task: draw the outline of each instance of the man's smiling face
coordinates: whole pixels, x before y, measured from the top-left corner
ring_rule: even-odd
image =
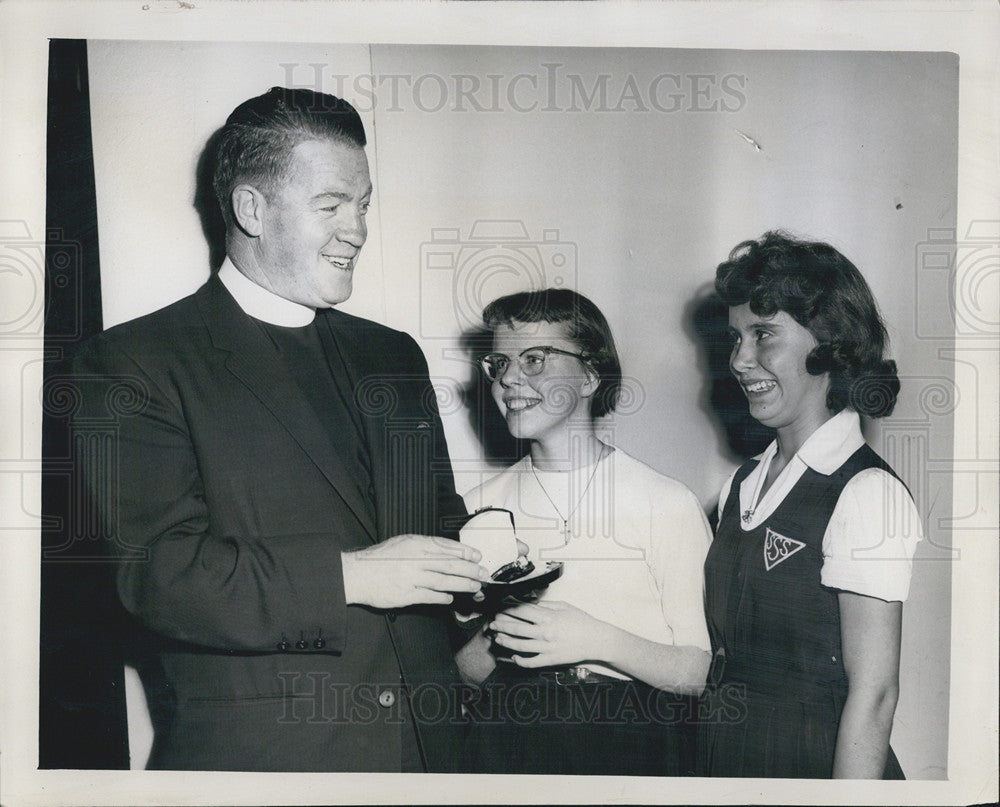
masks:
[[[314,308],[327,308],[349,299],[356,259],[367,237],[366,216],[372,190],[366,154],[362,148],[341,140],[305,140],[294,147],[288,169],[279,187],[265,196],[261,233],[256,245],[258,265],[263,275],[261,284],[285,299]]]

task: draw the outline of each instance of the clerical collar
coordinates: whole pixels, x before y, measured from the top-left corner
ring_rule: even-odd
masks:
[[[316,315],[314,309],[281,297],[257,284],[240,272],[227,255],[219,271],[219,278],[240,307],[247,315],[270,324],[287,327],[302,327],[310,324]]]

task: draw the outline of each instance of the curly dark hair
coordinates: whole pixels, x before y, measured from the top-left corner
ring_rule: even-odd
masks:
[[[809,330],[819,343],[807,356],[806,369],[811,375],[829,373],[830,383],[826,406],[834,413],[848,407],[875,419],[892,413],[900,387],[895,361],[885,358],[888,342],[888,333],[870,289],[854,264],[828,243],[799,240],[779,231],[770,231],[757,240],[745,241],[736,246],[716,271],[715,290],[727,306],[733,307],[748,303],[755,314],[767,317],[783,310]]]
[[[581,354],[600,377],[600,383],[590,402],[590,415],[595,418],[608,414],[615,409],[620,393],[622,374],[620,361],[610,327],[602,312],[589,298],[569,289],[546,288],[541,290],[521,292],[501,297],[487,305],[483,312],[484,323],[492,331],[501,324],[546,322],[553,323],[565,323],[568,327],[568,337],[579,345]]]
[[[305,140],[328,139],[360,148],[366,146],[366,136],[361,118],[350,103],[335,96],[311,90],[272,87],[268,92],[243,102],[233,110],[216,138],[213,187],[227,225],[233,224],[230,197],[234,188],[242,182],[253,184],[267,195],[272,195],[288,169],[294,147]]]

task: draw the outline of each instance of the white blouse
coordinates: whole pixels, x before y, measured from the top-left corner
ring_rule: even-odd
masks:
[[[618,449],[597,464],[571,473],[543,472],[533,468],[528,456],[465,495],[465,502],[470,512],[488,505],[513,511],[517,537],[529,547],[528,557],[532,562],[563,561],[563,574],[546,589],[540,600],[568,602],[595,617],[641,637],[664,644],[710,649],[703,608],[703,565],[712,534],[697,497],[681,483],[660,474]],[[623,678],[621,673],[596,663],[585,664],[594,671]]]

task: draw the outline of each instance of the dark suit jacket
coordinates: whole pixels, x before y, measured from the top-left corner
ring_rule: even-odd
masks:
[[[338,438],[301,396],[296,369],[282,364],[215,275],[198,292],[162,310],[100,334],[76,360],[73,374],[82,399],[76,415],[77,452],[118,561],[117,586],[123,604],[151,634],[155,660],[146,677],[157,734],[150,767],[202,769],[394,771],[413,734],[405,698],[410,697],[420,747],[429,770],[452,770],[458,763],[463,737],[454,666],[443,609],[413,608],[387,613],[345,604],[340,552],[362,548],[398,533],[444,534],[466,511],[455,492],[443,430],[423,355],[410,336],[333,310],[317,314],[330,320],[334,337],[327,347],[339,351],[348,369],[370,447],[375,518],[338,455]]]

